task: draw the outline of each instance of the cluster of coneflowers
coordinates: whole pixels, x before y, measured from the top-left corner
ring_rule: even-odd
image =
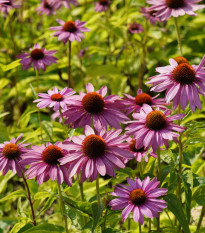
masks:
[[[39,146],[21,142],[22,134],[16,139],[14,138],[0,145],[0,170],[4,176],[10,170],[27,179],[35,178],[39,185],[49,180],[57,181],[60,199],[62,198],[60,185],[64,182],[71,187],[74,179],[79,178],[81,183],[89,179],[92,183],[96,179],[96,187],[99,205],[100,204],[99,183],[99,176],[108,175],[115,178],[115,170],[124,169],[128,160],[135,159],[140,162],[144,159],[147,163],[149,155],[158,159],[158,179],[147,177],[142,181],[137,177],[133,180],[128,177],[127,181],[128,185],[119,184],[110,195],[115,197],[109,203],[112,210],[122,210],[123,223],[132,211],[134,221],[143,224],[145,216],[149,218],[159,217],[159,213],[166,207],[166,202],[158,198],[166,194],[168,190],[160,187],[160,151],[164,146],[168,149],[170,141],[181,142],[181,133],[186,129],[173,121],[184,119],[185,114],[172,114],[177,107],[183,110],[189,105],[194,112],[196,107],[202,109],[199,94],[205,96],[205,70],[203,66],[205,62],[205,56],[199,65],[191,65],[183,56],[168,60],[171,65],[155,68],[159,74],[151,78],[147,83],[152,85],[151,90],[155,92],[161,92],[166,90],[165,98],[152,97],[140,89],[135,97],[126,94],[122,97],[115,95],[106,96],[108,87],[103,87],[95,92],[93,85],[89,83],[85,86],[87,93],[82,92],[78,94],[71,88],[66,87],[60,91],[55,87],[46,93],[38,93],[39,99],[34,101],[39,109],[47,107],[52,108],[56,114],[68,128],[83,128],[85,134],[66,138],[63,142],[49,143]],[[158,21],[168,20],[172,16],[177,17],[184,14],[195,15],[194,11],[205,6],[195,4],[198,0],[148,0],[152,7],[142,9],[143,14],[154,24]],[[23,69],[29,69],[32,65],[37,74],[40,69],[45,70],[47,66],[58,61],[53,55],[57,51],[47,51],[36,43],[34,49],[30,49],[30,52],[19,55]],[[74,40],[80,42],[84,35],[90,29],[84,28],[85,22],[75,21],[70,20],[65,22],[59,19],[56,21],[61,25],[50,28],[55,31],[53,35],[65,44],[69,41],[69,52],[71,44]],[[38,10],[47,14],[54,13],[53,9],[58,9],[64,5],[69,8],[70,4],[77,5],[77,0],[62,0],[57,3],[53,0],[43,0]],[[95,9],[99,12],[108,10],[111,0],[100,0],[96,5]],[[14,1],[2,0],[0,3],[2,8],[14,6]],[[132,33],[142,30],[136,24],[132,24],[128,30]],[[125,131],[121,130],[122,124],[126,124]],[[173,111],[167,108],[172,103]],[[36,222],[34,214],[32,222]],[[179,157],[179,163],[183,161]],[[31,206],[33,214],[32,201]]]

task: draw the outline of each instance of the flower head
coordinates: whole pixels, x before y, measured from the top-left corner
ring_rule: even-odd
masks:
[[[167,109],[166,108],[165,105],[167,105],[164,99],[160,98],[158,99],[156,98],[160,95],[156,95],[155,97],[151,97],[149,94],[145,93],[144,94],[140,88],[137,93],[136,97],[133,97],[127,94],[124,94],[126,98],[124,98],[119,102],[123,105],[122,109],[128,114],[129,114],[132,112],[140,112],[140,111],[143,107],[145,104],[150,106],[153,108],[159,108],[163,110]]]
[[[156,17],[155,13],[157,12],[153,10],[149,10],[151,9],[147,7],[143,7],[141,8],[141,12],[146,18],[146,19],[150,21],[150,23],[153,23],[151,24],[156,25],[157,22],[161,22],[163,21],[159,19],[161,18]]]
[[[194,16],[196,15],[195,11],[199,9],[201,9],[205,7],[205,5],[198,5],[197,3],[201,1],[202,0],[147,0],[147,3],[151,5],[150,10],[156,11],[156,17],[158,17],[162,20],[164,21],[168,20],[171,16],[176,17],[181,16],[185,14],[192,15],[190,16]]]
[[[55,10],[58,8],[54,6],[56,5],[51,1],[53,0],[44,0],[40,3],[42,4],[35,10],[38,12],[42,15],[42,14],[46,14],[48,16],[52,14],[54,15],[56,14]]]
[[[81,172],[81,182],[83,182],[87,179],[90,179],[92,181],[96,179],[98,175],[98,173],[103,176],[107,174],[115,177],[115,173],[114,169],[124,168],[125,166],[123,159],[132,159],[133,157],[132,153],[125,149],[123,149],[123,142],[128,136],[119,134],[123,131],[121,130],[112,130],[105,132],[105,129],[101,129],[99,132],[95,132],[90,126],[85,126],[85,135],[75,136],[72,137],[72,143],[69,138],[68,140],[64,141],[65,147],[69,152],[69,154],[60,160],[61,165],[65,165],[69,166],[68,171],[71,177]]]
[[[80,127],[84,127],[86,125],[91,125],[93,120],[94,127],[98,129],[102,127],[107,127],[107,125],[116,128],[121,129],[120,123],[124,123],[125,121],[129,119],[125,114],[120,111],[116,102],[119,98],[119,96],[115,96],[113,95],[105,97],[107,90],[106,85],[99,90],[95,92],[92,84],[88,83],[86,87],[87,93],[80,92],[80,94],[74,103],[70,104],[68,109],[64,113],[63,115],[66,120],[65,123],[68,124],[72,123],[74,128]]]
[[[0,0],[0,11],[6,14],[8,14],[11,9],[16,8],[18,8],[22,5],[19,3],[17,3],[13,0]]]
[[[196,105],[201,110],[201,104],[199,94],[205,95],[205,71],[203,68],[205,61],[205,55],[199,66],[191,66],[185,58],[179,57],[174,59],[170,59],[170,65],[168,66],[156,68],[156,71],[160,73],[160,74],[150,78],[152,80],[146,83],[149,84],[153,84],[151,90],[155,92],[160,92],[166,90],[165,100],[169,103],[173,99],[173,109],[175,110],[179,103],[184,111],[189,101],[192,111],[196,111],[195,110]]]
[[[139,178],[135,178],[135,180],[128,178],[127,179],[129,186],[119,184],[111,194],[112,195],[117,198],[111,200],[109,204],[112,210],[119,210],[125,208],[122,212],[122,219],[124,223],[131,212],[133,212],[133,217],[134,221],[143,224],[144,220],[144,215],[149,218],[158,217],[158,212],[162,212],[163,209],[167,207],[165,201],[157,198],[166,194],[168,190],[164,188],[159,188],[160,182],[155,178],[150,181],[150,177],[146,177],[142,182]]]
[[[61,142],[56,142],[53,146],[51,143],[47,143],[45,147],[45,145],[37,146],[32,146],[32,150],[27,153],[23,155],[23,158],[20,163],[22,165],[30,165],[29,169],[27,170],[25,174],[28,175],[28,179],[34,178],[36,179],[38,184],[40,185],[40,184],[49,180],[49,178],[54,181],[55,179],[60,185],[64,181],[67,185],[71,186],[72,185],[72,181],[68,178],[68,174],[67,169],[63,166],[59,164],[59,159],[62,158],[68,154],[68,151],[63,147]]]
[[[135,22],[134,22],[130,24],[129,25],[128,31],[132,34],[138,33],[136,34],[138,34],[144,31],[144,30],[141,24],[139,24]]]
[[[20,142],[22,143],[16,143],[22,138],[23,134],[20,134],[16,139],[14,138],[11,139],[10,142],[7,141],[2,144],[0,144],[0,171],[4,171],[2,173],[2,175],[4,175],[9,171],[7,170],[12,170],[14,174],[15,170],[20,177],[21,175],[24,170],[24,166],[23,166],[19,163],[21,160],[23,155],[28,152],[30,151],[30,149],[25,147],[30,146],[30,143],[26,143]]]
[[[55,87],[54,86],[53,90],[49,90],[48,93],[48,94],[43,93],[39,93],[38,96],[41,97],[41,98],[34,101],[35,102],[39,102],[37,105],[38,108],[44,108],[49,106],[50,108],[54,107],[54,111],[58,111],[60,107],[65,110],[66,108],[67,110],[67,104],[69,104],[73,103],[73,98],[75,98],[71,95],[75,94],[75,90],[74,92],[71,88],[68,89],[67,87],[62,90],[63,91],[57,91],[59,90]]]
[[[95,10],[97,12],[102,12],[107,11],[111,3],[111,0],[100,0],[96,3]]]
[[[42,48],[40,48],[39,44],[35,44],[34,47],[34,49],[30,49],[30,53],[26,53],[16,56],[21,59],[20,63],[23,65],[22,68],[23,69],[29,69],[33,64],[34,71],[36,68],[39,72],[40,69],[46,70],[46,65],[51,65],[51,63],[57,63],[57,58],[56,58],[53,56],[51,56],[57,52],[55,51],[46,51],[46,49]]]
[[[157,157],[155,153],[153,153],[152,149],[149,153],[149,149],[144,147],[144,146],[140,148],[136,148],[137,143],[136,140],[137,139],[132,139],[130,136],[127,140],[128,144],[128,148],[127,149],[132,152],[138,162],[142,162],[141,161],[143,158],[147,163],[148,161],[148,156],[146,155],[149,155],[155,158]]]
[[[156,150],[164,144],[168,149],[169,145],[168,140],[173,140],[177,141],[178,134],[172,131],[183,132],[185,128],[181,126],[175,125],[172,121],[178,120],[184,117],[187,114],[179,114],[167,117],[171,114],[171,110],[166,110],[163,112],[159,110],[153,110],[149,105],[145,105],[143,109],[138,113],[133,114],[134,121],[130,121],[131,125],[125,128],[128,130],[125,134],[133,135],[133,139],[136,139],[136,148],[141,148],[144,146],[147,150],[151,145],[154,153]]]
[[[84,27],[84,24],[85,26],[86,22],[81,22],[78,20],[74,21],[70,20],[65,22],[62,20],[57,19],[57,22],[62,25],[61,26],[51,27],[50,30],[52,30],[56,31],[53,35],[57,37],[58,37],[59,42],[61,39],[65,45],[68,41],[68,40],[72,42],[75,40],[79,42],[81,41],[81,38],[84,38],[84,34],[81,32],[87,32],[91,31],[89,29]]]

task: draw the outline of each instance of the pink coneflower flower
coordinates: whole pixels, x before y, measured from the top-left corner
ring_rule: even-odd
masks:
[[[57,37],[58,37],[59,42],[61,39],[65,45],[68,41],[68,40],[72,42],[75,40],[79,42],[81,41],[81,38],[84,38],[84,34],[81,32],[87,32],[91,31],[83,26],[87,23],[85,22],[81,22],[78,20],[74,21],[70,20],[66,22],[65,22],[62,20],[57,19],[57,22],[62,25],[61,26],[51,27],[50,30],[54,30],[58,31],[53,34],[53,35]]]
[[[88,83],[86,86],[87,94],[80,91],[79,99],[75,101],[75,103],[69,105],[69,110],[65,111],[63,115],[66,120],[65,123],[68,124],[72,123],[74,128],[80,127],[84,127],[86,125],[91,125],[93,121],[94,128],[95,127],[98,129],[102,127],[106,127],[106,129],[108,125],[117,129],[121,129],[120,123],[124,123],[125,121],[130,119],[126,115],[119,110],[118,105],[115,101],[119,99],[119,96],[112,95],[105,97],[107,90],[106,85],[99,90],[95,92],[92,84]]]
[[[50,108],[54,107],[54,111],[58,111],[60,107],[63,109],[67,109],[67,106],[65,105],[73,103],[73,96],[71,95],[75,94],[75,90],[74,92],[73,89],[65,87],[62,91],[57,91],[59,90],[55,87],[54,86],[53,90],[49,90],[48,93],[48,94],[43,93],[39,93],[38,96],[42,98],[33,101],[34,103],[39,102],[36,106],[40,109],[47,107],[51,107]]]
[[[156,16],[160,18],[162,20],[168,20],[171,16],[176,17],[181,16],[185,14],[192,15],[190,16],[195,16],[196,14],[194,11],[201,9],[205,7],[204,5],[198,5],[197,3],[201,1],[202,0],[147,0],[147,3],[151,5],[152,5],[150,8],[151,12],[152,10],[156,11]]]
[[[181,61],[178,65],[179,59],[178,57],[176,61],[174,59],[170,59],[170,66],[160,67],[156,68],[156,71],[160,73],[160,74],[150,78],[152,80],[146,83],[149,84],[153,84],[152,91],[156,92],[160,92],[166,90],[166,94],[165,99],[168,103],[173,99],[173,109],[175,110],[180,103],[183,110],[185,110],[189,100],[190,106],[192,111],[196,111],[195,110],[196,105],[201,110],[201,104],[199,94],[205,95],[205,71],[203,68],[205,61],[205,56],[204,56],[199,66],[191,66],[189,63]]]
[[[61,8],[63,4],[66,8],[70,8],[69,9],[71,8],[71,4],[75,6],[78,6],[79,4],[77,0],[61,0],[55,1],[57,0],[51,0],[51,1],[57,9]]]
[[[53,51],[45,51],[47,50],[43,48],[41,49],[39,45],[40,44],[35,44],[34,47],[34,49],[30,49],[30,53],[26,53],[16,56],[21,59],[20,63],[22,64],[22,69],[29,69],[33,64],[34,71],[36,68],[39,72],[40,69],[46,70],[46,65],[51,65],[51,63],[57,63],[57,58],[53,56],[51,56],[57,52],[58,51],[51,50]]]
[[[111,0],[100,0],[96,3],[95,10],[97,12],[102,12],[107,11],[111,3]]]
[[[142,162],[141,161],[143,158],[147,163],[148,161],[148,155],[153,156],[151,157],[157,158],[157,155],[151,150],[150,152],[148,148],[146,150],[144,146],[140,148],[136,148],[136,139],[133,139],[129,137],[127,140],[127,141],[129,144],[127,148],[128,150],[132,152],[138,162]]]
[[[141,24],[139,24],[135,22],[131,23],[129,25],[128,31],[132,34],[138,34],[144,31],[144,30]]]
[[[52,14],[54,15],[56,14],[55,10],[58,9],[54,6],[56,5],[52,3],[52,0],[44,0],[40,3],[42,4],[35,10],[38,12],[42,15],[42,14],[46,14],[48,16]]]
[[[90,179],[92,181],[96,179],[98,175],[98,173],[103,176],[107,175],[115,177],[115,173],[114,169],[125,168],[125,163],[124,165],[123,159],[132,159],[133,157],[132,153],[127,150],[122,148],[123,146],[123,141],[125,141],[128,136],[119,134],[123,131],[121,130],[110,130],[106,132],[105,129],[101,129],[98,133],[95,133],[93,129],[89,126],[85,126],[85,135],[75,136],[72,137],[72,143],[69,139],[64,141],[65,147],[70,153],[66,156],[60,160],[61,165],[68,165],[69,167],[68,172],[72,178],[76,173],[78,176],[81,170],[81,182],[84,182],[86,179]]]
[[[151,24],[156,25],[157,22],[162,22],[162,20],[159,20],[161,19],[155,16],[156,11],[150,10],[151,9],[147,7],[143,7],[141,8],[141,12],[146,18],[146,19],[150,21],[150,23],[153,23]]]
[[[20,134],[16,139],[14,138],[11,139],[10,142],[7,141],[2,144],[0,144],[0,171],[2,171],[2,175],[4,176],[8,171],[8,170],[12,170],[14,174],[16,171],[19,177],[20,176],[24,170],[24,166],[18,163],[22,160],[22,155],[23,155],[31,150],[30,149],[25,147],[30,146],[30,143],[24,143],[22,142],[17,144],[18,141],[22,138],[23,134]]]
[[[68,174],[69,176],[67,169],[59,164],[59,159],[62,158],[68,154],[68,151],[63,147],[61,142],[56,142],[53,146],[51,143],[47,143],[45,147],[45,145],[37,146],[32,146],[32,150],[22,156],[23,158],[20,163],[22,165],[30,165],[29,169],[27,170],[25,174],[28,175],[27,179],[35,178],[35,179],[39,185],[44,182],[48,181],[50,179],[49,178],[54,181],[55,179],[60,185],[64,181],[67,185],[71,186],[72,184],[71,179],[69,179]]]
[[[152,107],[153,108],[159,108],[163,110],[167,109],[166,108],[165,105],[167,105],[164,99],[162,98],[157,99],[157,98],[159,95],[154,96],[156,97],[151,97],[149,94],[145,93],[143,93],[141,89],[139,89],[136,97],[133,97],[128,94],[123,94],[127,97],[120,100],[120,103],[125,107],[121,108],[128,114],[129,114],[132,112],[140,112],[140,111],[143,107],[146,104]]]
[[[18,3],[17,3],[13,0],[0,0],[0,11],[6,14],[8,14],[11,9],[14,8],[18,8],[22,5]]]
[[[179,114],[167,117],[171,114],[171,110],[165,110],[164,113],[159,110],[153,110],[149,105],[145,105],[139,113],[134,113],[133,115],[134,121],[128,122],[132,124],[125,128],[128,130],[125,134],[133,135],[133,139],[136,139],[136,148],[142,148],[143,146],[148,149],[151,145],[154,153],[156,150],[164,144],[168,150],[169,145],[168,141],[173,140],[177,141],[177,137],[180,135],[173,131],[179,132],[183,132],[185,128],[181,126],[174,124],[172,121],[178,120],[183,118],[187,114]]]
[[[135,178],[135,180],[128,178],[127,179],[129,186],[119,184],[111,194],[117,198],[110,201],[109,205],[110,205],[112,210],[119,210],[125,208],[122,212],[122,219],[124,223],[131,212],[133,212],[133,218],[135,222],[139,222],[142,225],[144,222],[144,214],[148,218],[158,217],[158,212],[162,212],[167,206],[165,201],[157,198],[166,194],[168,190],[165,188],[158,188],[160,183],[155,177],[150,181],[150,177],[146,177],[142,182],[139,178]]]

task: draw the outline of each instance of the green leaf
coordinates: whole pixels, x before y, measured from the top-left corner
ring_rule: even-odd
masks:
[[[3,143],[5,141],[9,141],[10,139],[7,131],[7,127],[5,127],[2,123],[0,126],[1,131],[0,129],[0,143]]]
[[[1,78],[0,83],[0,89],[2,89],[10,83],[10,80],[9,80],[5,78]]]
[[[26,197],[25,191],[23,190],[18,190],[16,191],[15,191],[9,194],[3,198],[0,199],[0,202],[3,202],[8,200],[11,199],[19,197]]]
[[[174,167],[175,166],[167,166],[163,168],[161,172],[161,184],[167,176],[172,170]]]
[[[21,65],[20,61],[19,63],[20,60],[21,59],[14,61],[11,63],[7,65],[2,65],[1,67],[4,72],[15,68]]]
[[[176,195],[172,194],[167,194],[164,198],[166,202],[167,200],[168,205],[168,209],[175,215],[179,222],[182,227],[186,233],[190,233],[189,225],[184,213],[183,210],[180,200],[178,199]]]
[[[104,230],[103,229],[102,233],[122,233],[122,231],[110,228],[108,228]]]
[[[28,233],[32,232],[35,233],[48,233],[50,232],[55,233],[59,233],[64,232],[64,228],[62,228],[62,227],[47,223],[46,224],[42,224],[31,228],[25,231],[24,233]]]
[[[199,174],[204,166],[205,166],[205,161],[201,159],[199,159],[195,161],[192,166],[191,171],[196,174]]]
[[[43,129],[49,138],[52,143],[54,143],[52,133],[53,133],[52,130],[53,126],[51,122],[44,121],[43,120],[41,124]]]
[[[5,176],[0,175],[0,193],[2,193],[7,186],[9,180],[14,176],[15,176],[12,171],[8,171]]]
[[[9,112],[5,112],[0,114],[0,118],[2,118],[7,115],[11,113]]]
[[[199,205],[204,206],[205,206],[205,185],[198,187],[196,191],[194,192],[193,197],[193,198]]]
[[[201,228],[201,229],[196,231],[195,233],[204,233],[205,232],[205,228]]]
[[[26,110],[21,116],[18,122],[18,125],[21,121],[22,123],[29,115],[29,118],[31,114],[38,111],[38,108],[36,107],[28,107]]]
[[[50,197],[52,194],[49,193],[45,191],[46,192],[39,192],[34,195],[34,200],[40,199],[44,199]]]
[[[102,205],[98,205],[97,201],[96,203],[95,201],[92,205],[93,220],[92,231],[93,233],[99,221],[103,210],[103,206]]]
[[[50,196],[46,202],[44,206],[41,210],[39,214],[40,215],[41,214],[49,208],[50,208],[54,201],[55,201],[56,197],[54,196]]]

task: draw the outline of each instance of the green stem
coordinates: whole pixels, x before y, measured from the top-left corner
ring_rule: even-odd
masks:
[[[177,18],[175,16],[174,18],[175,25],[176,29],[177,35],[178,44],[180,52],[180,55],[183,56],[182,54],[184,54],[182,52],[182,48],[180,36],[178,24]]]
[[[143,232],[141,230],[141,224],[139,222],[139,233]]]
[[[201,212],[198,224],[197,225],[197,230],[199,230],[201,226],[202,221],[205,214],[205,206],[203,206]]]
[[[158,147],[157,152],[157,157],[158,167],[158,171],[157,178],[158,176],[158,181],[161,181],[161,170],[160,155],[160,147]],[[160,214],[159,217],[157,219],[157,231],[160,231]]]
[[[84,197],[83,186],[83,182],[82,184],[79,180],[79,184],[81,196],[81,200],[84,202],[85,201]]]
[[[61,193],[61,188],[58,182],[57,183],[57,184],[59,196],[60,203],[61,207],[61,211],[65,227],[65,229],[66,233],[68,233],[68,227],[67,218],[65,214],[65,210],[63,202],[62,191]]]
[[[71,87],[71,41],[69,41],[68,56],[68,87]]]
[[[151,219],[149,219],[148,232],[151,232]]]
[[[27,190],[28,198],[30,205],[32,216],[33,221],[33,225],[36,226],[37,224],[36,223],[35,214],[32,201],[31,198],[30,190],[28,184],[24,175],[22,171],[22,176]]]
[[[157,152],[157,156],[158,170],[158,181],[162,180],[161,179],[161,169],[160,156],[160,147],[158,147]]]
[[[96,189],[97,195],[98,205],[102,204],[101,203],[100,197],[99,184],[99,175],[96,180]]]
[[[131,228],[131,220],[132,219],[128,218],[128,232],[130,232]]]
[[[179,140],[179,144],[178,142],[179,146],[179,173],[182,173],[182,165],[183,157],[183,153],[182,142],[181,135],[180,133]],[[179,176],[178,179],[178,191],[177,191],[180,201],[181,199],[181,181]],[[178,114],[182,113],[181,112],[181,107],[179,104],[178,110]],[[178,125],[180,125],[181,121],[179,119],[178,121]]]
[[[39,73],[37,69],[38,68],[35,69],[36,73],[36,79],[37,89],[37,93],[39,93]]]
[[[108,210],[107,208],[104,216],[103,230],[107,229],[106,228],[106,223]]]

